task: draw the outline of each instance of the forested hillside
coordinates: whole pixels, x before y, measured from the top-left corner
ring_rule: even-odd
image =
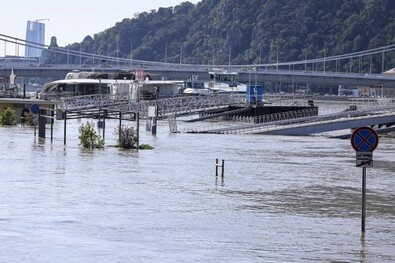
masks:
[[[131,18],[126,18],[111,28],[87,37],[80,43],[71,44],[68,48],[73,50],[127,58],[175,63],[187,63],[210,64],[228,64],[230,59],[232,64],[266,63],[275,62],[278,55],[279,61],[289,61],[335,55],[364,50],[394,43],[395,23],[395,1],[386,0],[221,0],[203,0],[196,5],[186,2],[171,8],[161,8],[138,14]],[[47,58],[49,63],[66,62],[66,55],[52,55]],[[387,60],[386,63],[395,65],[394,61]]]

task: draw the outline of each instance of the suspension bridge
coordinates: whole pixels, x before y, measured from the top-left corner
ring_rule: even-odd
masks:
[[[395,65],[390,64],[395,54],[395,44],[353,53],[298,61],[269,63],[249,65],[219,65],[183,64],[180,59],[180,63],[172,63],[115,57],[72,50],[64,48],[41,45],[10,36],[0,34],[0,42],[4,42],[4,45],[14,45],[17,53],[19,46],[29,46],[47,50],[67,56],[67,63],[59,64],[46,64],[32,58],[20,57],[16,52],[15,57],[5,57],[0,60],[0,72],[5,75],[10,73],[13,68],[20,77],[40,77],[53,80],[64,78],[67,72],[74,70],[87,71],[106,71],[110,72],[122,70],[132,71],[137,68],[141,68],[163,79],[188,79],[195,75],[204,80],[209,78],[208,71],[220,69],[239,73],[238,80],[244,83],[274,83],[280,87],[277,91],[281,91],[281,85],[287,88],[289,92],[294,92],[298,84],[311,85],[323,85],[353,87],[364,86],[377,87],[381,88],[379,96],[395,96],[395,74],[384,74],[387,69],[392,69]],[[374,71],[373,61],[381,60],[381,70]],[[69,61],[79,61],[75,65]]]
[[[49,77],[61,73],[65,74],[71,70],[85,70],[108,71],[131,70],[140,68],[168,79],[186,79],[193,75],[198,75],[202,79],[209,78],[207,71],[220,69],[239,73],[239,81],[246,83],[260,83],[271,82],[292,84],[293,90],[298,83],[311,84],[345,86],[373,86],[381,88],[381,97],[388,96],[395,96],[395,74],[384,74],[386,67],[385,59],[392,60],[395,49],[395,44],[359,52],[335,56],[288,62],[281,62],[251,65],[205,65],[157,62],[114,57],[40,45],[12,37],[0,34],[0,40],[7,44],[19,45],[45,49],[69,56],[79,57],[80,64],[67,63],[59,65],[50,65],[39,63],[32,63],[29,58],[20,58],[8,61],[6,56],[0,64],[0,69],[6,74],[8,69],[14,69],[19,75]],[[127,98],[116,98],[102,95],[86,96],[61,99],[58,105],[58,109],[76,116],[80,114],[91,114],[103,112],[113,114],[132,114],[139,113],[141,117],[148,117],[149,107],[156,106],[158,117],[171,119],[184,114],[193,114],[226,108],[230,105],[238,105],[246,107],[245,98],[228,95],[159,99],[150,101],[134,102]],[[329,115],[309,116],[310,113],[291,118],[278,119],[274,116],[265,116],[266,120],[258,123],[192,132],[216,133],[304,135],[351,128],[377,125],[381,127],[392,127],[395,122],[395,106],[384,107]],[[373,72],[372,59],[381,59],[381,72]],[[80,62],[88,59],[93,63],[88,67]],[[106,65],[101,64],[106,60]]]

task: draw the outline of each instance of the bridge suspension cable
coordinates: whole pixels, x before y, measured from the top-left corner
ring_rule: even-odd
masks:
[[[357,52],[326,57],[297,61],[269,63],[250,65],[251,64],[233,65],[228,64],[226,65],[209,65],[169,63],[125,58],[116,57],[80,51],[71,50],[66,48],[50,46],[33,42],[18,38],[2,34],[0,34],[0,41],[4,41],[13,44],[32,47],[57,53],[90,59],[112,62],[128,63],[138,65],[165,66],[169,66],[203,68],[219,67],[233,69],[242,69],[249,70],[253,67],[267,68],[274,67],[279,67],[322,63],[333,61],[346,60],[366,56],[370,56],[387,52],[395,51],[395,44],[387,45],[385,46]]]

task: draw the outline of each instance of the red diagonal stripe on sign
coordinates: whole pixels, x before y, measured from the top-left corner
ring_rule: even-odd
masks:
[[[357,149],[358,148],[364,143],[366,143],[371,147],[369,148],[373,148],[374,145],[373,145],[368,141],[369,137],[373,135],[374,136],[372,132],[371,132],[365,137],[364,137],[359,133],[355,136],[359,136],[360,137],[362,141],[357,145]]]

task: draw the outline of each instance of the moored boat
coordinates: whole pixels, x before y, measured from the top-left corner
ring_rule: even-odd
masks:
[[[196,79],[192,79],[190,80],[184,81],[183,86],[181,89],[181,93],[187,95],[208,95],[213,93],[213,91],[206,86],[204,81],[203,81]]]
[[[65,79],[55,81],[45,84],[40,95],[40,98],[47,99],[56,99],[62,97],[93,95],[127,96],[131,99],[135,99],[139,90],[140,99],[153,99],[161,97],[168,97],[178,95],[180,81],[151,80],[148,78],[139,81],[135,79],[133,73],[128,74],[124,72],[116,74],[112,74],[99,72],[72,72],[67,74]]]
[[[214,92],[218,92],[239,93],[246,93],[247,89],[247,85],[240,83],[239,84],[236,80],[238,73],[219,69],[208,72],[210,76],[210,81],[207,82],[207,88],[208,88]]]

